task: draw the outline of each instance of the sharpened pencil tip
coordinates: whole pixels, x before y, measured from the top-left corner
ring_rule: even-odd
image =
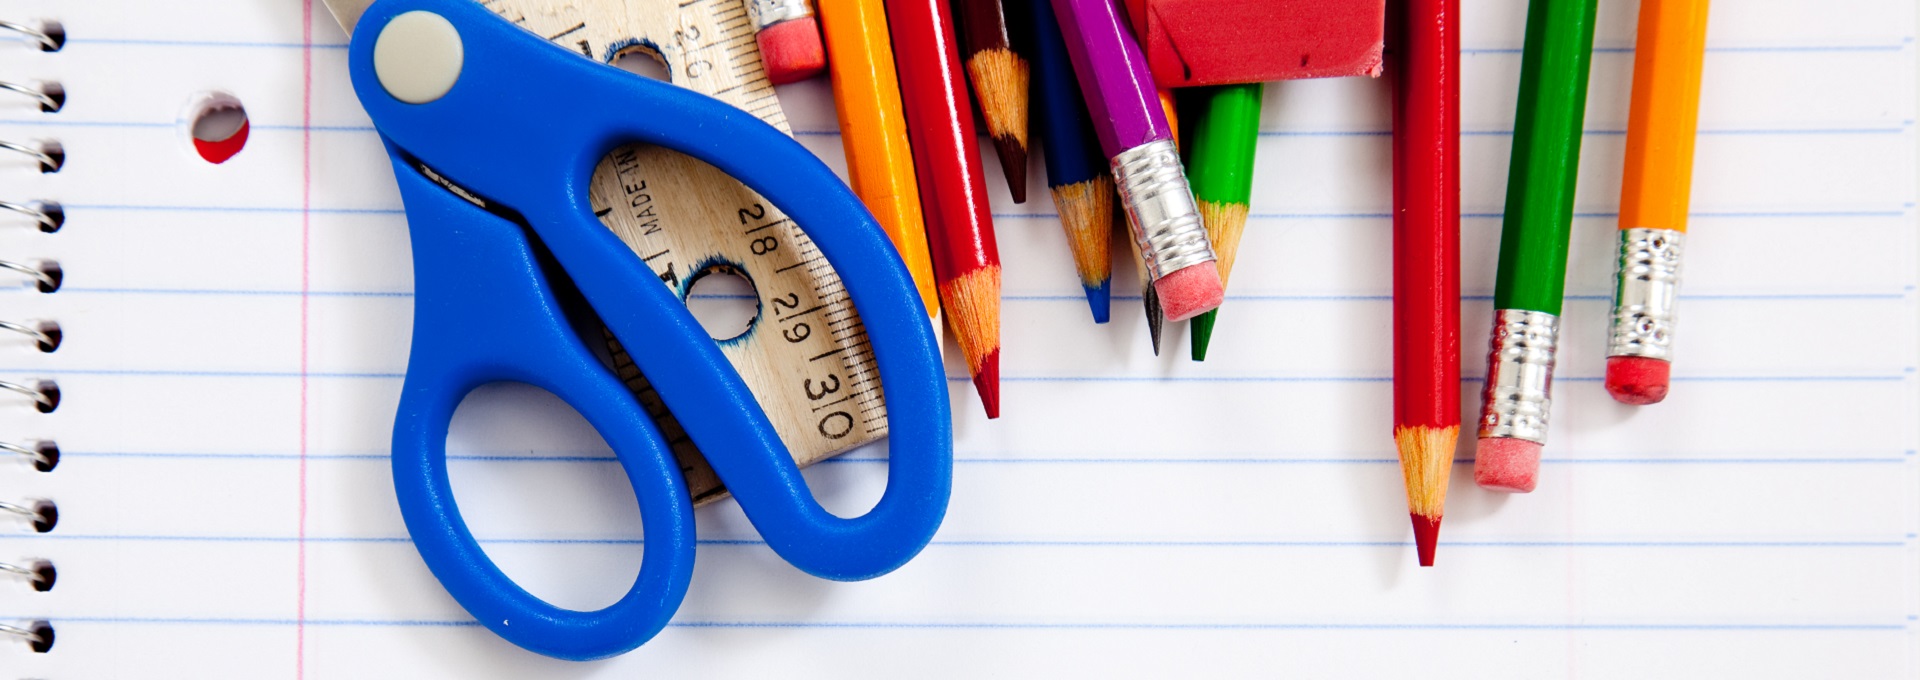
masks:
[[[982,358],[979,370],[973,375],[973,383],[981,399],[985,411],[989,419],[997,419],[1000,415],[1000,379],[999,360],[1000,352],[997,348]]]
[[[1013,203],[1024,204],[1027,199],[1027,179],[1028,151],[1023,141],[1009,136],[992,138],[998,158],[1001,162]]]
[[[1430,517],[1418,514],[1410,513],[1415,536],[1416,547],[1420,566],[1425,567],[1430,567],[1434,565],[1435,555],[1439,530],[1442,519],[1439,515]]]
[[[1191,356],[1193,361],[1204,361],[1207,355],[1213,330],[1219,309],[1214,309],[1206,312],[1192,319],[1191,332],[1191,339],[1192,343]]]
[[[1098,324],[1104,324],[1110,322],[1111,292],[1111,278],[1104,279],[1096,286],[1083,286],[1094,322]]]
[[[1163,322],[1163,317],[1158,297],[1152,286],[1148,285],[1143,292],[1143,298],[1152,348],[1155,356],[1160,356]]]

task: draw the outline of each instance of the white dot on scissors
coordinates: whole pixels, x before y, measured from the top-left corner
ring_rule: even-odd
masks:
[[[451,89],[461,73],[464,58],[463,45],[458,32],[452,24],[440,15],[427,11],[415,10],[398,15],[383,27],[374,47],[374,70],[383,88],[392,96],[406,103],[423,104],[438,100]]]

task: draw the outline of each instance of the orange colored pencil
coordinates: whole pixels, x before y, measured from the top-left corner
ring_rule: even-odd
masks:
[[[1688,216],[1709,3],[1705,0],[1645,0],[1641,3],[1618,225],[1620,232],[1618,267],[1604,386],[1617,401],[1643,406],[1663,400],[1668,392],[1680,270]]]
[[[828,53],[829,71],[852,188],[874,214],[904,260],[937,331],[941,309],[933,275],[924,220],[883,0],[821,0],[818,7]]]

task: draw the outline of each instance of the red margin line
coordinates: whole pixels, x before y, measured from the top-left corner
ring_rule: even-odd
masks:
[[[296,576],[297,587],[295,680],[304,680],[305,661],[307,566],[308,483],[309,307],[311,250],[310,243],[312,176],[313,28],[314,0],[302,0],[302,152],[302,185],[300,309],[298,451],[298,542]]]

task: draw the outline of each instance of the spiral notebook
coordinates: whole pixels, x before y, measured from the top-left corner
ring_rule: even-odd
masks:
[[[949,352],[958,456],[951,513],[931,546],[902,570],[869,582],[831,583],[800,574],[767,549],[730,500],[700,510],[699,570],[672,627],[636,652],[598,663],[561,662],[525,653],[478,627],[425,570],[399,519],[385,453],[412,320],[408,232],[385,156],[346,81],[344,37],[317,1],[0,0],[0,21],[59,20],[67,36],[59,52],[0,29],[0,82],[65,90],[57,113],[18,91],[0,91],[0,139],[37,151],[58,142],[65,166],[42,174],[37,157],[0,148],[0,199],[37,211],[58,202],[64,222],[45,234],[32,214],[0,211],[0,273],[0,318],[33,332],[0,329],[0,378],[34,394],[0,393],[0,440],[35,455],[0,451],[0,496],[40,521],[0,511],[0,561],[34,575],[0,571],[0,624],[53,634],[47,651],[0,632],[0,678],[1042,677],[1911,678],[1920,675],[1920,399],[1916,393],[1916,7],[1902,0],[1725,0],[1714,5],[1676,385],[1666,404],[1638,409],[1612,404],[1598,381],[1637,3],[1602,2],[1553,436],[1537,493],[1499,497],[1471,487],[1469,444],[1456,470],[1437,568],[1416,568],[1390,435],[1387,84],[1355,79],[1270,86],[1251,222],[1208,362],[1189,362],[1182,326],[1154,357],[1124,262],[1112,324],[1091,325],[1045,191],[1023,206],[994,191],[1006,280],[1003,420],[983,420],[957,355]],[[599,608],[627,589],[642,554],[635,506],[603,442],[564,404],[532,388],[494,386],[473,395],[455,419],[453,476],[461,503],[490,556],[536,593],[566,607]],[[1525,8],[1521,0],[1464,1],[1466,375],[1480,373]],[[194,154],[183,111],[209,91],[235,96],[251,120],[246,148],[221,166]],[[858,514],[884,487],[883,446],[808,469],[814,492],[835,512]],[[799,139],[839,168],[840,142],[824,82],[781,92]],[[63,277],[54,293],[36,290],[56,263]],[[56,323],[62,340],[53,353],[36,347]],[[57,409],[35,408],[57,386]],[[57,467],[35,467],[57,445]]]

